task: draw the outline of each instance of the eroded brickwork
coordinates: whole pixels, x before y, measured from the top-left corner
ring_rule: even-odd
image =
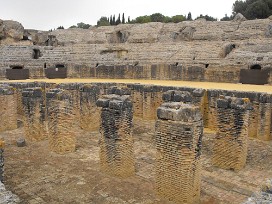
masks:
[[[157,151],[156,168],[156,189],[158,194],[163,197],[178,203],[198,203],[200,195],[200,176],[201,166],[200,162],[201,144],[203,132],[203,123],[201,113],[199,108],[191,104],[187,104],[180,102],[168,102],[159,107],[157,112],[158,118],[156,122],[156,147]],[[187,93],[178,94],[176,91],[172,96],[176,101],[187,100],[189,96]],[[164,94],[165,99],[172,95]],[[169,98],[165,101],[172,101]]]
[[[98,86],[89,84],[87,84],[80,88],[80,126],[83,130],[92,131],[96,131],[99,129],[100,123],[100,119],[101,109],[96,106],[96,102],[98,99],[100,95],[100,90]]]
[[[101,169],[108,174],[120,177],[127,177],[132,175],[135,173],[133,143],[132,133],[131,133],[133,113],[132,104],[131,99],[130,101],[129,91],[125,89],[118,89],[116,87],[109,91],[109,95],[105,95],[100,98],[97,102],[97,106],[102,107],[101,116],[101,125],[100,129],[101,135],[99,142],[100,148],[100,161]]]
[[[44,97],[42,88],[38,87],[34,88],[29,88],[23,89],[22,94],[22,101],[24,113],[23,121],[24,125],[25,136],[28,140],[33,141],[39,141],[47,138],[47,134],[46,121],[45,123],[46,117],[46,111]]]
[[[0,132],[8,130],[13,130],[17,128],[17,103],[15,91],[12,87],[2,85],[4,86],[0,86],[0,121],[1,119],[0,128]]]
[[[249,112],[252,108],[250,104],[249,99],[236,98],[232,97],[227,97],[221,96],[221,98],[217,100],[217,134],[214,143],[212,161],[214,165],[224,169],[228,169],[239,170],[245,166],[246,162],[248,146],[248,132],[249,116]]]
[[[48,119],[49,141],[49,146],[50,150],[60,154],[63,154],[75,151],[76,143],[76,124],[75,110],[72,96],[70,92],[59,89],[52,89],[46,93],[47,105]]]
[[[258,118],[257,131],[257,138],[261,140],[271,140],[272,138],[271,133],[270,135],[271,127],[271,103],[272,99],[270,95],[265,94],[261,94],[259,100],[259,106],[257,111],[258,115],[257,120]]]

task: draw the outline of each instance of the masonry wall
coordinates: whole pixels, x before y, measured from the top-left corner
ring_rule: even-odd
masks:
[[[250,104],[249,99],[236,98],[230,97],[226,97],[222,96],[221,98],[217,100],[217,104],[216,111],[217,109],[216,118],[217,133],[214,141],[212,161],[214,165],[224,169],[240,170],[245,166],[247,157],[248,145],[248,140],[249,114],[249,110],[252,109]]]
[[[133,143],[132,131],[133,105],[129,98],[130,96],[126,94],[128,92],[121,89],[114,88],[114,90],[110,90],[110,94],[102,96],[97,102],[97,105],[102,108],[101,113],[101,124],[100,128],[101,136],[99,140],[100,150],[100,162],[101,170],[108,174],[120,177],[126,177],[131,176],[135,174]]]
[[[31,141],[38,141],[43,140],[47,138],[47,134],[46,115],[46,108],[44,98],[44,94],[42,88],[38,87],[34,88],[29,88],[23,89],[22,94],[22,102],[24,114],[23,118],[24,130],[26,138]]]
[[[69,153],[70,152],[74,152],[76,147],[76,140],[77,124],[75,121],[77,120],[75,112],[73,97],[69,92],[64,90],[58,89],[52,89],[46,93],[47,110],[48,118],[48,131],[49,147],[51,151],[61,154]]]
[[[158,112],[158,119],[156,122],[156,148],[157,152],[156,165],[156,189],[159,195],[177,203],[198,203],[200,194],[200,176],[201,166],[200,161],[201,143],[203,131],[203,125],[201,113],[199,108],[190,104],[185,104],[178,102],[168,102],[159,107]]]

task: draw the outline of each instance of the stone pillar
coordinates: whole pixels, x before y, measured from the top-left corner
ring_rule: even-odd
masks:
[[[133,117],[143,118],[143,85],[137,84],[129,84],[128,87],[131,88],[132,92],[133,109]]]
[[[80,126],[83,130],[90,131],[96,131],[99,129],[100,123],[100,117],[101,111],[99,110],[101,109],[96,106],[96,102],[98,99],[100,94],[100,90],[98,86],[89,84],[87,84],[80,88]]]
[[[26,138],[31,141],[38,141],[43,140],[47,138],[47,131],[45,119],[46,117],[46,111],[43,93],[42,88],[38,87],[34,88],[29,88],[23,89],[22,94],[22,101],[24,113],[23,119],[25,135]]]
[[[156,120],[157,116],[156,115],[156,111],[158,107],[162,104],[162,96],[161,87],[157,86],[150,85],[147,85],[143,86],[143,119],[146,120]]]
[[[214,141],[212,161],[214,165],[224,169],[240,170],[244,167],[246,163],[248,144],[248,135],[249,113],[250,109],[252,108],[250,104],[249,99],[236,98],[228,97],[220,97],[222,98],[217,100],[217,133]]]
[[[49,147],[51,151],[61,154],[63,154],[75,151],[76,143],[76,132],[77,132],[75,120],[76,120],[73,99],[73,97],[70,92],[59,89],[52,89],[46,93],[47,105],[48,118],[49,140]]]
[[[1,138],[0,143],[0,181],[3,182],[4,178],[4,148],[5,144],[3,140]]]
[[[0,121],[1,119],[0,126],[0,132],[8,130],[13,130],[17,128],[17,102],[16,98],[15,89],[9,86],[1,86],[0,89]]]
[[[176,203],[194,204],[199,202],[200,194],[200,178],[201,166],[200,161],[201,147],[203,132],[203,123],[201,113],[199,108],[191,104],[186,104],[181,102],[169,102],[161,105],[157,111],[158,120],[156,122],[156,132],[155,130],[157,155],[156,162],[156,190],[159,195],[160,196],[173,201]],[[176,93],[175,96],[179,101],[184,97]]]
[[[100,163],[102,171],[114,176],[123,177],[127,177],[135,174],[133,143],[133,139],[131,131],[132,125],[133,112],[132,107],[132,103],[128,94],[128,90],[120,89],[115,89],[111,90],[109,95],[105,95],[100,98],[97,102],[97,106],[102,107],[101,116],[101,125],[100,129],[101,135],[99,142],[100,146]]]
[[[271,96],[267,94],[261,94],[259,100],[258,118],[257,133],[257,138],[261,140],[265,140],[267,141],[272,139],[270,132],[271,128]]]

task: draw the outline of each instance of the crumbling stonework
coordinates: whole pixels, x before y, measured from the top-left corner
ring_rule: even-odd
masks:
[[[102,78],[143,79],[208,81],[225,82],[240,82],[240,69],[248,69],[252,63],[257,63],[270,74],[271,58],[271,19],[241,20],[237,14],[239,20],[211,22],[200,20],[165,24],[157,22],[142,24],[127,24],[87,29],[59,29],[52,32],[41,32],[30,30],[25,30],[19,23],[10,21],[0,21],[0,38],[6,38],[0,41],[0,78],[4,79],[7,69],[16,64],[24,65],[24,69],[29,69],[30,78],[42,78],[46,77],[44,66],[53,67],[57,64],[66,64],[69,78]],[[35,57],[34,50],[39,51],[40,55]],[[267,74],[268,80],[271,84],[271,77]],[[29,39],[22,41],[23,37]],[[17,46],[9,46],[14,44]]]
[[[108,174],[120,177],[127,177],[135,174],[133,143],[132,133],[131,133],[133,113],[133,109],[128,90],[124,89],[113,88],[112,90],[109,90],[109,95],[105,95],[97,101],[97,106],[102,108],[101,117],[101,125],[100,129],[101,135],[99,142],[100,146],[100,161],[101,169]]]
[[[73,104],[73,98],[69,92],[59,89],[52,89],[46,93],[47,108],[48,116],[49,143],[49,147],[51,151],[61,154],[69,153],[70,152],[74,152],[76,147],[76,123],[75,110]]]
[[[0,86],[0,121],[1,119],[0,128],[0,132],[8,130],[13,130],[17,128],[17,110],[16,112],[17,107],[17,103],[16,98],[15,91],[12,87],[3,85],[4,86]]]
[[[248,199],[244,204],[268,204],[272,203],[272,179],[268,179],[264,185],[261,188],[259,192],[257,192]]]
[[[248,146],[248,136],[249,114],[249,110],[252,108],[250,104],[249,99],[226,97],[222,96],[221,98],[217,100],[217,113],[216,117],[217,133],[214,143],[212,161],[214,165],[224,169],[228,169],[239,170],[245,166],[246,162]]]
[[[100,90],[98,86],[89,84],[87,84],[82,87],[81,86],[80,95],[80,127],[85,130],[90,131],[95,131],[99,129],[100,123],[100,117],[101,113],[100,108],[96,107],[96,102],[98,99],[100,95]]]
[[[28,140],[33,141],[38,141],[43,140],[47,138],[46,117],[46,110],[44,98],[44,93],[42,89],[43,88],[37,87],[35,88],[29,88],[23,89],[22,94],[22,101],[24,113],[23,121],[24,125],[25,136]]]
[[[271,115],[271,104],[272,100],[271,96],[270,96],[266,94],[261,94],[260,96],[259,109],[257,110],[258,112],[258,117],[257,115],[258,120],[257,129],[257,138],[261,140],[270,140],[272,139],[271,130],[271,122],[272,124]]]
[[[203,123],[201,113],[199,108],[190,104],[185,104],[181,102],[168,102],[160,106],[157,111],[158,119],[156,122],[156,147],[157,151],[156,172],[156,189],[159,195],[177,203],[198,203],[200,195],[200,176],[201,166],[200,162],[201,146],[203,131]],[[164,96],[165,101],[178,101],[187,100],[189,96],[187,93],[180,93],[176,92],[174,95],[166,94]]]

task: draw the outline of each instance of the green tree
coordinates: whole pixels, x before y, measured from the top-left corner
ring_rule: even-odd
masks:
[[[230,17],[226,14],[225,13],[225,17],[221,18],[220,21],[229,21],[233,19],[233,16],[230,16]]]
[[[120,12],[118,18],[116,21],[115,25],[119,25],[121,23],[121,19]]]
[[[125,16],[123,12],[122,19],[122,24],[123,24],[127,23],[125,21]]]
[[[247,1],[236,0],[233,5],[232,9],[233,11],[233,15],[240,13],[245,16],[249,20],[258,18],[261,19],[269,17],[271,14],[272,16],[272,0],[245,0]]]
[[[112,14],[110,17],[110,25],[114,25],[113,24]]]
[[[172,18],[168,16],[165,16],[164,19],[163,23],[164,21],[164,23],[168,23],[172,22]]]
[[[110,24],[110,22],[109,22],[107,17],[103,17],[103,16],[97,21],[97,25],[98,27],[101,26],[109,26]]]
[[[112,25],[116,25],[115,15],[113,16]]]
[[[192,16],[190,11],[187,16],[186,20],[191,21],[192,20]]]
[[[77,28],[77,26],[75,25],[73,25],[68,28]]]
[[[164,22],[164,20],[165,16],[160,13],[155,13],[150,16],[151,22]]]
[[[195,19],[203,18],[207,20],[208,21],[217,21],[217,19],[212,17],[213,16],[209,16],[207,15],[203,16],[201,13],[200,16]]]
[[[172,17],[172,22],[177,23],[187,20],[186,19],[183,15],[177,15]]]
[[[257,19],[267,18],[270,14],[271,11],[270,11],[268,6],[264,1],[260,0],[257,1],[247,6],[245,13],[246,18],[251,19],[252,19],[259,18]]]
[[[151,22],[151,20],[150,16],[140,16],[135,19],[135,23],[147,23]]]
[[[58,29],[64,29],[64,27],[63,26],[59,26],[59,27],[56,28]]]
[[[83,23],[84,22],[79,22],[81,23],[77,23],[77,27],[80,28],[86,29],[90,28],[91,25]]]
[[[127,22],[130,23],[131,22],[130,17],[129,15],[128,18]]]

